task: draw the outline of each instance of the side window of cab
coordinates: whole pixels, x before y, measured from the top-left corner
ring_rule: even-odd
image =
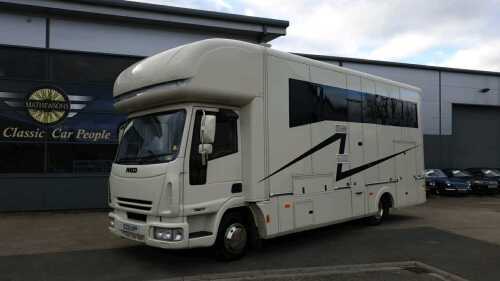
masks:
[[[238,117],[237,113],[232,110],[221,109],[217,112],[206,112],[206,114],[212,115],[216,115],[216,127],[212,153],[208,155],[208,161],[207,165],[210,165],[210,161],[216,159],[224,157],[238,152],[238,127],[237,123]],[[189,163],[190,175],[190,185],[201,185],[206,183],[207,166],[202,165],[202,158],[198,151],[198,147],[200,143],[200,124],[203,112],[198,110],[195,117],[195,124],[193,130]]]

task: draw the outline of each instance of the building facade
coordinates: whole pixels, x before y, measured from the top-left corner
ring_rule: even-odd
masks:
[[[142,58],[182,44],[213,37],[238,39],[254,43],[264,43],[284,34],[289,22],[275,20],[129,2],[121,1],[104,1],[0,0],[0,211],[107,208],[107,179],[117,144],[117,128],[126,118],[113,109],[112,90],[114,80],[121,71]]]
[[[213,37],[237,39],[255,43],[264,43],[286,34],[287,21],[203,11],[114,0],[0,0],[0,211],[14,211],[107,208],[107,178],[117,145],[117,128],[126,118],[113,110],[112,89],[114,79],[124,69],[142,58],[179,45]],[[306,54],[299,54],[311,58],[374,74],[423,88],[423,101],[421,111],[423,120],[426,167],[468,167],[479,166],[500,167],[500,150],[497,144],[500,139],[500,73],[446,68]]]

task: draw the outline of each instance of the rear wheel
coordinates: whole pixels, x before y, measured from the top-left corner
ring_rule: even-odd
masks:
[[[390,203],[388,197],[382,197],[378,205],[378,209],[376,213],[376,214],[371,217],[370,217],[368,221],[370,225],[379,225],[389,214],[390,207]]]
[[[220,224],[215,245],[215,253],[217,259],[226,261],[239,259],[245,254],[248,244],[248,238],[249,234],[248,227],[242,217],[237,213],[229,213],[223,217]]]

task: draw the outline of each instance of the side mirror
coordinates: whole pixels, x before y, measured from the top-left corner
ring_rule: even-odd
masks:
[[[207,162],[207,156],[212,153],[213,149],[212,145],[215,139],[216,121],[216,115],[206,115],[204,111],[201,121],[200,128],[200,144],[197,151],[201,154],[202,158],[202,165],[205,166]]]
[[[200,132],[200,143],[203,144],[213,144],[215,139],[216,121],[216,116],[214,115],[209,115],[203,114],[201,121]]]
[[[200,144],[198,148],[198,152],[201,154],[211,154],[213,152],[213,148],[212,144]]]

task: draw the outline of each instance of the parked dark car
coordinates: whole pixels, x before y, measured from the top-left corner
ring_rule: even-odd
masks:
[[[466,179],[471,182],[471,190],[473,193],[482,194],[496,192],[498,185],[497,181],[488,178],[481,175],[474,175],[470,173],[464,169],[444,169],[442,170],[447,176],[452,177]]]
[[[468,194],[471,190],[471,183],[470,181],[472,177],[468,176],[462,176],[458,173],[456,177],[453,173],[446,174],[443,170],[437,169],[427,169],[424,174],[425,176],[426,188],[429,193],[434,194]]]
[[[469,169],[465,169],[476,178],[479,180],[482,179],[496,182],[496,186],[489,184],[487,189],[483,190],[493,193],[498,193],[499,191],[500,179],[500,171],[496,169],[488,168],[467,168]]]

